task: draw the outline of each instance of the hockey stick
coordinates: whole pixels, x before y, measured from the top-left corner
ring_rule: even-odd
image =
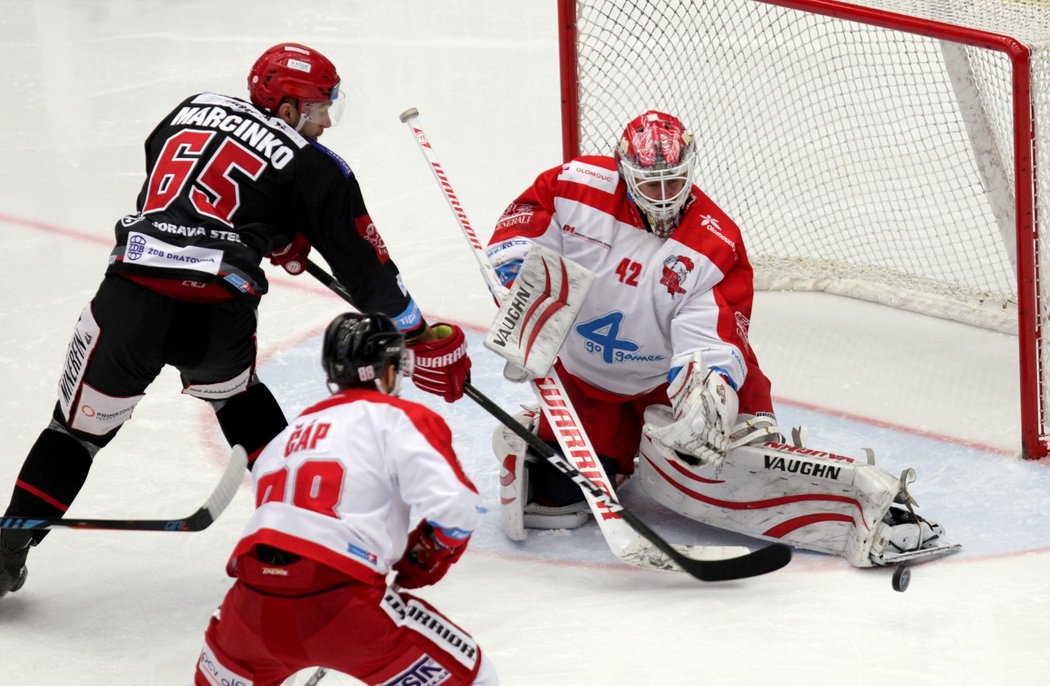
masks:
[[[134,519],[125,520],[115,519],[7,517],[0,520],[0,529],[12,529],[31,530],[61,527],[84,529],[154,531],[200,531],[209,527],[218,517],[232,500],[240,485],[245,474],[247,457],[244,449],[240,445],[233,447],[229,462],[218,484],[203,506],[190,515],[177,519],[162,520]]]
[[[559,456],[545,444],[546,452],[540,451],[562,472],[567,465],[588,482],[589,487],[573,477],[582,490],[604,537],[612,552],[624,562],[648,568],[673,569],[664,556],[669,549],[687,561],[678,551],[703,555],[703,548],[671,547],[613,498],[614,490],[573,407],[556,369],[549,376],[531,380],[541,408],[555,434],[563,456]],[[473,252],[487,286],[497,299],[505,292],[442,167],[438,161],[428,138],[418,123],[418,109],[411,108],[400,114],[400,120],[409,127]],[[751,555],[759,556],[754,562],[759,574],[776,569],[790,561],[791,549],[778,543],[761,550],[730,559],[750,559]],[[520,425],[511,418],[510,423],[500,419],[517,434]],[[741,573],[742,569],[727,567],[726,574]],[[486,409],[500,409],[490,402]],[[480,403],[480,399],[472,394],[471,398]]]
[[[686,573],[702,581],[721,581],[751,577],[774,571],[788,564],[791,558],[791,548],[783,544],[775,543],[745,554],[721,559],[695,559],[687,556],[665,541],[632,512],[622,505],[614,495],[604,490],[577,469],[562,455],[517,421],[512,416],[481,393],[472,384],[465,384],[465,394],[528,443],[529,447],[547,460],[577,484],[594,499],[603,503],[609,511],[618,514],[631,528],[648,541]]]
[[[663,569],[680,569],[701,581],[719,581],[751,577],[774,571],[786,565],[791,560],[791,548],[782,544],[772,544],[754,551],[741,547],[707,547],[671,546],[616,499],[611,488],[603,488],[594,480],[594,475],[604,478],[604,473],[589,468],[586,474],[517,421],[508,413],[470,383],[464,383],[464,393],[491,415],[528,443],[531,448],[579,485],[594,505],[596,519],[607,522],[601,530],[614,526],[609,521],[619,521],[619,527],[613,532],[617,539],[621,559],[635,565]],[[320,281],[349,302],[349,297],[334,278],[317,265],[307,260],[307,270]],[[631,528],[639,535],[630,541]],[[578,448],[569,454],[579,456]],[[625,521],[630,529],[621,525]],[[600,465],[595,458],[593,464]]]
[[[308,272],[324,285],[348,302],[349,304],[354,305],[351,296],[344,286],[332,275],[308,258],[305,259],[307,273]]]

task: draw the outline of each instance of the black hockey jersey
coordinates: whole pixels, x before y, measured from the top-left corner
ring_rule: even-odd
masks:
[[[400,280],[399,273],[368,214],[358,182],[349,166],[337,155],[314,140],[302,136],[283,121],[242,100],[211,92],[189,97],[161,121],[148,138],[145,145],[147,178],[137,200],[137,213],[123,218],[115,226],[117,243],[110,257],[109,273],[220,283],[243,297],[260,298],[269,288],[260,261],[298,232],[324,257],[361,311],[379,311],[391,317],[402,331],[411,332],[424,325],[420,312]]]

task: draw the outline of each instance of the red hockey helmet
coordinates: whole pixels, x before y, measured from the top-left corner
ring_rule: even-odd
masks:
[[[631,199],[646,215],[654,234],[666,239],[676,228],[680,214],[691,194],[696,152],[692,135],[676,117],[662,112],[650,110],[631,121],[625,129],[615,153],[620,173],[626,182]]]
[[[319,102],[331,102],[339,99],[340,78],[333,63],[319,52],[302,44],[292,43],[281,43],[266,50],[254,63],[248,77],[248,87],[251,101],[256,105],[270,112],[276,111],[283,97],[296,99],[298,109],[303,110],[306,103]]]

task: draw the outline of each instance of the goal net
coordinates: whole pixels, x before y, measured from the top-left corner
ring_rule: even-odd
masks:
[[[1050,3],[1043,0],[761,0],[560,0],[564,155],[610,154],[625,123],[650,107],[676,114],[695,133],[698,151],[697,183],[743,227],[758,289],[816,290],[850,296],[1018,335],[1020,353],[1022,450],[1027,458],[1047,455],[1047,351],[1037,335],[1050,307],[1037,271],[1047,247],[1040,242],[1037,221],[1050,197],[1035,169],[1050,170],[1050,145],[1043,144],[1039,124],[1050,121]]]

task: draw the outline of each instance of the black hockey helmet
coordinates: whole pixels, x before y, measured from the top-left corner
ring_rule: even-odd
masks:
[[[406,369],[406,349],[403,335],[389,318],[381,314],[344,313],[339,315],[328,325],[323,339],[322,364],[328,382],[341,388],[368,385],[381,378],[388,365],[393,365],[398,372],[394,387],[389,394],[396,394],[401,372],[411,371]]]

